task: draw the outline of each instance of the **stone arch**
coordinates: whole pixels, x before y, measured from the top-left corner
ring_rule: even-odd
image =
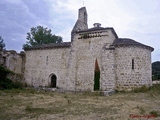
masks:
[[[57,76],[55,74],[51,74],[49,77],[49,83],[50,87],[55,88],[57,87]]]

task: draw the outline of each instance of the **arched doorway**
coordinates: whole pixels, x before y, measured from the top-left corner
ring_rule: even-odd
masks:
[[[51,86],[52,88],[56,88],[57,84],[57,79],[56,75],[53,74],[51,77]]]

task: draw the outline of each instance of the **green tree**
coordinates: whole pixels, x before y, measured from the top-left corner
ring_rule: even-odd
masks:
[[[4,49],[5,48],[5,44],[2,37],[0,35],[0,50]]]
[[[95,67],[94,80],[94,88],[95,92],[97,90],[99,90],[100,86],[100,70],[97,59],[96,59],[95,63]]]
[[[44,44],[55,43],[59,43],[63,42],[62,39],[62,37],[60,36],[52,35],[51,30],[52,29],[45,28],[42,26],[38,26],[36,27],[32,27],[29,33],[27,33],[27,38],[26,36],[27,41],[26,44],[23,44],[23,49],[32,47],[37,45]]]
[[[160,61],[155,61],[157,62],[153,62],[152,65],[152,80],[160,80]]]

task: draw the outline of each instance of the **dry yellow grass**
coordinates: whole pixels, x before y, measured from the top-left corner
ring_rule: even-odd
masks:
[[[151,120],[151,119],[158,120],[160,119],[160,117],[152,118],[147,118],[143,117],[144,115],[149,116],[152,111],[160,112],[160,94],[150,92],[142,93],[117,93],[110,96],[101,96],[97,94],[93,93],[75,93],[77,94],[69,93],[63,93],[51,92],[39,91],[28,89],[30,90],[0,90],[0,120],[18,120],[16,119],[25,120],[29,119],[34,120],[137,120],[141,118],[131,118],[130,114],[141,116],[142,120],[144,119]]]

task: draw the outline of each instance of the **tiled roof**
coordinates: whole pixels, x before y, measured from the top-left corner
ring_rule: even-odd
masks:
[[[151,49],[152,52],[153,50],[155,49],[151,47],[143,44],[134,40],[127,38],[117,38],[116,40],[115,38],[113,45],[116,46],[133,46],[131,45],[136,46],[140,46],[145,47]]]
[[[71,46],[71,42],[65,42],[61,43],[53,43],[47,44],[37,45],[30,48],[26,48],[25,50],[29,50],[42,49],[47,49],[56,48],[69,47]]]

